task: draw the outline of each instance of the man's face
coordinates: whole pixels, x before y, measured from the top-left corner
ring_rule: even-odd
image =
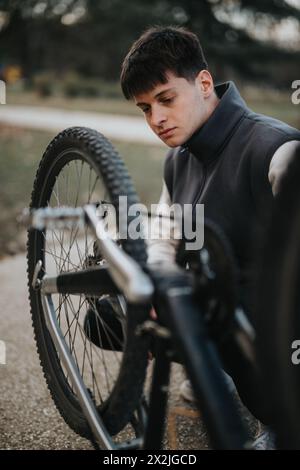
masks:
[[[134,97],[135,103],[143,112],[148,124],[156,135],[166,144],[170,147],[174,147],[182,145],[193,135],[196,130],[202,126],[209,116],[208,98],[207,91],[198,76],[195,80],[189,81],[184,78],[175,76],[173,73],[168,73],[168,82],[164,84],[158,84],[155,88],[148,92],[142,93]]]

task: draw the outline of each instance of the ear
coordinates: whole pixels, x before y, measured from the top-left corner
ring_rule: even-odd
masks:
[[[196,78],[196,82],[197,82],[200,88],[204,98],[208,98],[214,91],[214,84],[213,79],[209,71],[207,70],[201,70],[197,76]]]

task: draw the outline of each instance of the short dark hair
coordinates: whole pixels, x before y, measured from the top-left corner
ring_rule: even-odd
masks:
[[[176,76],[185,78],[190,81],[195,79],[200,71],[207,68],[207,64],[198,37],[190,31],[182,27],[160,27],[156,26],[148,29],[135,41],[124,59],[121,70],[121,85],[123,93],[126,99],[131,99],[138,94],[152,90],[158,83],[167,83],[167,71],[173,72]]]

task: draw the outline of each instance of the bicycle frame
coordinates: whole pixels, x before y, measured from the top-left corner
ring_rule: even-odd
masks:
[[[170,366],[175,353],[179,354],[186,369],[197,398],[214,448],[219,449],[245,449],[250,448],[250,440],[247,432],[237,412],[234,400],[229,391],[222,372],[222,366],[213,343],[209,336],[200,311],[194,300],[193,291],[190,277],[182,270],[174,268],[168,272],[152,273],[155,284],[155,303],[158,307],[160,321],[168,330],[162,332],[158,329],[156,333],[157,343],[156,361],[152,386],[148,426],[146,436],[145,449],[159,449],[162,441],[162,428],[158,432],[159,424],[157,417],[163,422],[161,418],[166,406],[166,391],[168,387]]]
[[[208,333],[204,320],[194,298],[190,275],[175,265],[167,271],[159,272],[148,269],[144,270],[108,237],[101,220],[97,217],[95,206],[89,205],[82,208],[39,209],[25,215],[22,220],[28,225],[37,229],[88,224],[93,230],[107,264],[96,268],[60,274],[56,277],[41,276],[42,261],[37,263],[32,282],[33,287],[40,290],[43,306],[46,313],[46,324],[52,339],[61,357],[96,441],[104,449],[161,449],[169,383],[170,364],[175,350],[180,356],[190,378],[214,447],[220,449],[251,449],[251,441],[237,410],[233,398],[228,390],[222,371],[222,367],[215,346]],[[53,293],[70,294],[85,294],[91,296],[100,296],[104,294],[123,294],[131,303],[146,304],[153,300],[159,313],[160,324],[150,320],[141,325],[137,334],[150,334],[155,337],[156,351],[156,358],[151,388],[149,410],[145,440],[135,439],[128,444],[117,445],[112,441],[82,380],[74,360],[60,331],[51,297]]]

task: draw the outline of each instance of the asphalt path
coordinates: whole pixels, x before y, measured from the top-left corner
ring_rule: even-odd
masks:
[[[161,141],[147,126],[144,119],[137,117],[95,113],[79,111],[74,111],[51,108],[10,105],[2,105],[0,108],[0,123],[10,124],[11,125],[34,129],[58,132],[68,127],[75,126],[83,126],[92,128],[97,130],[104,134],[107,138],[114,138],[123,141],[146,143],[156,145],[163,145]]]
[[[34,339],[28,300],[26,274],[26,264],[25,255],[19,255],[6,258],[0,262],[0,309],[1,313],[0,332],[1,345],[5,344],[6,350],[5,358],[1,355],[0,374],[0,449],[92,449],[91,444],[71,431],[65,423],[56,409],[48,391],[39,362]],[[184,378],[184,374],[181,366],[173,364],[170,394],[170,405],[168,413],[165,441],[167,448],[195,449],[208,447],[204,428],[198,413],[194,408],[184,403],[179,395],[179,386]]]

